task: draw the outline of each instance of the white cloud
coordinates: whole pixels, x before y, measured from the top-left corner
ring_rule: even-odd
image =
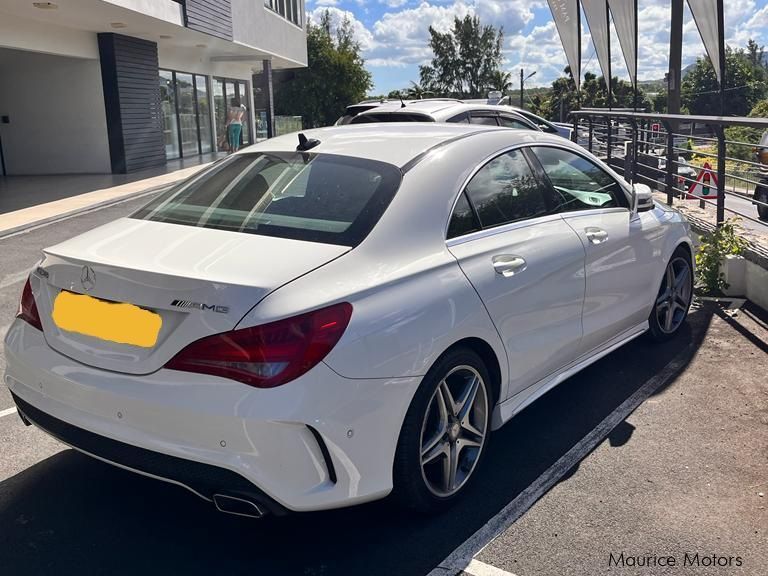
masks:
[[[404,69],[401,84],[417,79],[416,65],[428,62],[432,55],[428,43],[430,26],[441,31],[450,30],[455,16],[478,15],[482,23],[504,27],[504,68],[517,73],[521,67],[537,73],[528,85],[546,85],[562,74],[567,61],[545,0],[419,0],[417,5],[408,0],[377,0],[379,8],[385,6],[383,13],[371,21],[364,15],[377,4],[368,4],[365,9],[354,8],[360,17],[338,6],[364,5],[368,0],[315,0],[317,8],[309,13],[314,22],[321,10],[330,9],[333,18],[349,17],[369,66]],[[668,69],[670,14],[669,0],[639,0],[639,78],[643,80],[663,78]],[[732,46],[744,46],[750,37],[768,45],[768,7],[765,0],[727,0],[726,5],[726,37]],[[683,59],[685,65],[704,54],[704,49],[690,11],[685,8]],[[601,74],[585,22],[582,28],[582,70]],[[627,78],[623,55],[614,29],[612,33],[612,71],[617,76]]]
[[[327,11],[330,15],[332,26],[337,26],[346,18],[350,21],[355,39],[359,42],[361,48],[364,53],[370,50],[375,44],[373,36],[363,23],[359,21],[351,11],[341,9],[334,6],[323,6],[309,12],[307,17],[311,23],[316,25],[319,24],[323,13]]]

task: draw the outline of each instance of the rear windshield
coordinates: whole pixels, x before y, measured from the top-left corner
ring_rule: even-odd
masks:
[[[434,122],[434,119],[428,115],[415,113],[370,113],[358,115],[352,119],[351,124],[373,123],[384,122]]]
[[[284,153],[253,153],[232,156],[218,163],[203,173],[184,182],[154,200],[130,217],[139,219],[349,246],[356,246],[370,231],[382,215],[400,185],[401,173],[397,167],[382,162],[336,155],[288,152]]]

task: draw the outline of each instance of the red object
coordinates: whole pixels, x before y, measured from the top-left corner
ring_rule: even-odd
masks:
[[[258,326],[218,334],[195,341],[183,349],[164,366],[169,369],[213,375],[236,380],[258,388],[270,388],[282,385],[304,374],[326,357],[344,333],[352,314],[352,304],[341,303],[297,316]]]
[[[705,162],[694,183],[688,191],[686,197],[688,199],[698,199],[702,198],[709,199],[717,199],[717,189],[718,181],[716,176],[712,171],[711,165],[707,162]]]
[[[39,314],[31,287],[29,277],[23,289],[18,311],[16,317],[25,321],[35,328],[41,331],[43,330]]]
[[[658,123],[653,123],[651,126],[652,133],[653,133],[657,135],[660,131],[660,124]]]

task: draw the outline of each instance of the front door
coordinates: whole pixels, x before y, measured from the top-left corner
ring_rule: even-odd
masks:
[[[591,160],[572,151],[553,147],[533,147],[533,151],[559,198],[562,217],[580,238],[585,248],[586,293],[584,303],[582,353],[586,354],[641,323],[649,317],[651,303],[660,280],[663,231],[652,212],[632,215],[629,196],[615,178]]]
[[[578,236],[560,216],[553,212],[553,202],[546,187],[535,178],[523,153],[515,149],[494,158],[477,172],[459,198],[449,230],[449,248],[482,300],[506,348],[510,368],[508,398],[571,362],[578,353],[582,334],[581,317],[584,294],[584,249]]]

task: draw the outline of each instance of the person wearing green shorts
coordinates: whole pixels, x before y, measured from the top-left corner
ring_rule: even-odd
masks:
[[[246,109],[236,97],[230,101],[230,106],[228,110],[227,127],[227,132],[229,148],[230,153],[238,151],[240,146],[242,128],[242,124],[245,118]]]

